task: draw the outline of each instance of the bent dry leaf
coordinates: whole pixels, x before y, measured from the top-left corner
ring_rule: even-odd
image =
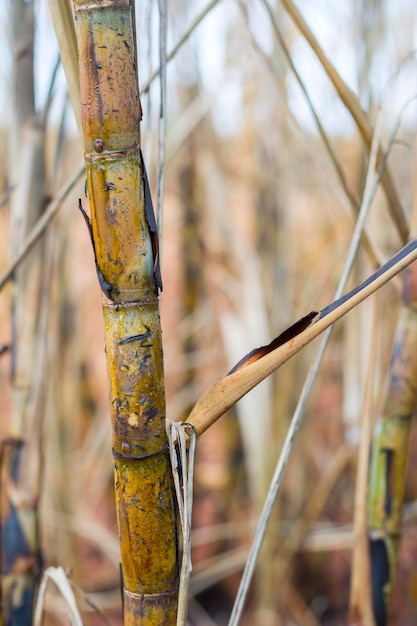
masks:
[[[395,276],[417,258],[417,239],[413,239],[366,280],[354,289],[317,313],[313,311],[294,324],[267,346],[252,351],[237,364],[228,375],[214,382],[202,395],[192,410],[187,421],[193,425],[199,437],[202,433],[248,392],[339,319]]]
[[[253,350],[246,355],[229,371],[228,376],[248,365],[258,360],[287,342],[300,333],[310,325],[318,315],[318,311],[312,311],[289,327],[271,342],[267,345]]]

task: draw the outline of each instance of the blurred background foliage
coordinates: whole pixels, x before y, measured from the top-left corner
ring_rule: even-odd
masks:
[[[352,204],[339,180],[305,96],[307,92],[357,205],[362,195],[369,155],[353,120],[310,48],[279,1],[272,4],[274,23],[263,0],[218,0],[168,65],[167,155],[162,237],[163,292],[161,296],[168,418],[184,420],[201,392],[252,348],[268,342],[301,315],[331,302],[354,228]],[[69,570],[75,583],[106,611],[116,625],[120,619],[119,560],[112,487],[113,475],[99,288],[88,233],[76,207],[85,190],[81,181],[51,226],[52,256],[49,278],[40,295],[48,311],[42,375],[47,384],[43,424],[41,504],[42,538],[46,562]],[[243,623],[249,625],[346,624],[351,563],[351,539],[356,459],[372,324],[372,305],[366,301],[335,328],[312,393],[281,490]],[[281,445],[315,349],[315,342],[252,392],[203,436],[197,448],[190,623],[202,626],[226,624],[254,528]],[[417,94],[416,65],[413,52],[417,36],[417,17],[413,1],[353,0],[349,2],[298,0],[297,5],[334,67],[356,93],[373,127],[378,103],[382,102],[381,144],[385,145],[403,105]],[[44,199],[53,198],[83,158],[60,67],[44,132],[46,181]],[[10,202],[16,187],[9,173],[13,41],[8,0],[1,4],[0,135],[0,269],[5,270],[11,258]],[[407,491],[406,520],[391,624],[415,624],[417,592],[416,457],[412,434]],[[410,102],[388,160],[403,210],[409,217],[415,196],[415,152],[416,105]],[[35,107],[38,120],[44,108],[58,54],[46,2],[35,1]],[[394,281],[379,294],[377,319],[378,357],[374,384],[376,409],[386,373],[399,303],[398,283]],[[147,0],[137,4],[140,87],[144,87],[158,64],[158,3]],[[378,191],[366,225],[380,262],[402,245],[382,191]],[[159,91],[156,79],[142,96],[142,144],[153,191],[156,185]],[[205,3],[174,0],[168,4],[168,53],[204,8]],[[5,351],[0,360],[1,436],[9,435],[11,406],[10,355]],[[0,292],[0,346],[11,344],[11,285]],[[354,286],[374,269],[364,248],[360,250],[351,279]],[[85,603],[87,624],[102,623]],[[60,610],[52,596],[50,609]],[[284,40],[291,63],[279,41]]]

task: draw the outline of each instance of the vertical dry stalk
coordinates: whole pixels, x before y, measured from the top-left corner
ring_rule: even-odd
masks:
[[[49,9],[53,23],[56,36],[59,44],[61,61],[65,74],[68,86],[69,97],[70,97],[80,137],[82,136],[82,131],[80,105],[80,93],[77,50],[76,38],[71,0],[48,0]]]
[[[43,265],[42,248],[40,244],[31,251],[29,262],[14,272],[12,323],[12,407],[10,439],[3,444],[8,452],[2,455],[2,505],[7,504],[7,509],[2,511],[1,545],[2,549],[2,606],[4,623],[23,626],[31,624],[33,600],[42,564],[40,546],[38,509],[41,463],[41,433],[43,412],[42,347],[44,336],[41,329],[42,322],[41,299]],[[10,133],[10,181],[14,189],[11,200],[11,219],[12,257],[17,256],[30,230],[40,217],[45,201],[44,130],[35,118],[33,53],[34,47],[34,1],[15,0],[10,8],[13,69],[13,115]]]
[[[366,626],[375,626],[373,615],[372,602],[367,520],[368,516],[367,503],[367,493],[369,458],[372,435],[372,421],[374,398],[374,383],[376,359],[376,346],[377,313],[376,296],[374,300],[373,331],[371,351],[370,355],[362,421],[361,440],[359,450],[355,496],[354,531],[354,540],[351,589],[350,608],[350,623],[356,624],[360,623]]]
[[[103,292],[103,307],[113,440],[116,499],[124,591],[124,622],[126,626],[176,624],[178,585],[177,536],[170,465],[165,428],[165,405],[159,304],[157,292],[160,282],[156,271],[158,260],[156,229],[140,146],[141,109],[137,81],[134,0],[108,0],[99,4],[95,0],[74,0],[74,8],[79,56],[82,119],[89,199],[91,212],[91,233],[100,285]]]

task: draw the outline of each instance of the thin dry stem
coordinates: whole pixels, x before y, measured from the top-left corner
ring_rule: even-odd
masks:
[[[164,178],[165,164],[166,142],[167,116],[167,53],[166,49],[167,41],[167,0],[158,0],[160,27],[159,31],[160,77],[160,107],[159,126],[158,149],[158,173],[157,196],[157,220],[159,236],[162,240],[163,211],[164,191]]]
[[[184,44],[214,7],[218,4],[220,0],[213,0],[208,3],[204,9],[200,12],[167,55],[166,59],[167,63],[172,60]],[[160,68],[154,70],[141,87],[141,93],[142,95],[148,92],[151,85],[158,76],[160,72]]]
[[[371,348],[364,402],[355,494],[354,535],[354,540],[350,608],[350,614],[355,623],[359,617],[362,623],[368,626],[375,626],[372,604],[371,573],[369,554],[368,525],[368,510],[367,503],[369,463],[373,424],[372,417],[374,410],[374,385],[377,354],[378,317],[377,294],[373,300],[373,316],[374,320],[371,341]]]

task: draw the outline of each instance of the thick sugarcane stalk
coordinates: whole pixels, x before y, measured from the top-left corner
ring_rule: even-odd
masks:
[[[39,486],[41,465],[42,383],[38,375],[43,367],[40,349],[42,337],[40,330],[40,294],[42,287],[42,243],[31,251],[27,264],[16,269],[13,277],[12,332],[12,373],[12,402],[10,436],[3,442],[1,460],[2,496],[1,525],[2,586],[2,622],[10,626],[29,626],[32,622],[33,602],[42,566],[39,530]],[[10,183],[13,189],[10,205],[11,225],[11,257],[16,257],[28,233],[40,217],[45,201],[44,131],[35,116],[33,51],[34,47],[34,1],[15,0],[10,7],[13,82],[12,87],[12,119],[10,127]]]
[[[389,604],[395,575],[401,531],[408,447],[412,416],[416,405],[417,393],[417,264],[413,263],[406,271],[404,281],[403,300],[395,337],[383,408],[375,428],[371,459],[369,486],[369,521],[371,556],[373,607],[377,626],[387,625]]]
[[[156,232],[146,174],[140,148],[141,109],[137,82],[134,2],[126,0],[83,1],[75,0],[74,7],[79,56],[82,119],[91,219],[91,232],[99,280],[102,291],[114,456],[116,501],[122,564],[125,626],[176,624],[178,577],[177,531],[165,423],[165,404],[158,290],[160,286]]]

